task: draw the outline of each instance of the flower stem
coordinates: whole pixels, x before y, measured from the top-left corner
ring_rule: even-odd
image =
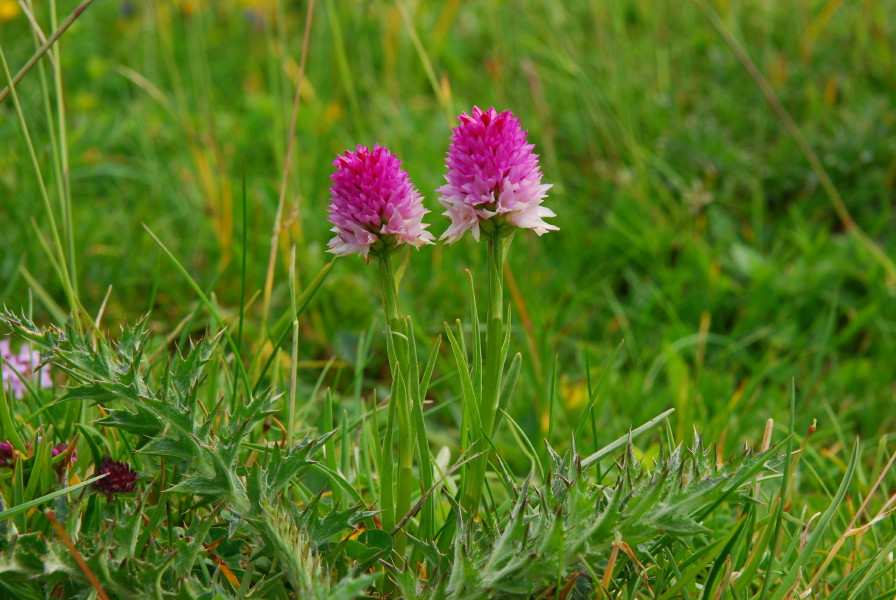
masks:
[[[488,238],[488,272],[489,298],[487,320],[486,356],[484,375],[482,403],[480,407],[483,433],[488,436],[492,435],[499,401],[504,359],[502,349],[504,336],[503,285],[503,267],[512,237],[501,237],[496,231]]]
[[[470,479],[466,488],[466,508],[472,514],[478,513],[488,460],[488,438],[492,437],[499,403],[504,361],[503,345],[504,335],[503,276],[503,266],[507,256],[512,236],[503,235],[497,230],[488,233],[488,298],[487,329],[482,391],[479,401],[479,415],[480,431],[475,435],[476,451],[485,453],[474,461],[470,470]]]
[[[382,289],[384,311],[386,319],[387,325],[390,329],[397,331],[400,326],[400,318],[398,310],[397,291],[397,285],[391,265],[391,257],[387,250],[377,254],[377,260],[380,271],[380,281]]]
[[[377,255],[380,271],[384,310],[388,328],[387,346],[392,373],[394,394],[390,401],[395,403],[398,435],[398,473],[397,490],[394,507],[385,508],[393,519],[385,525],[390,529],[409,512],[411,504],[411,495],[413,487],[413,463],[414,441],[410,415],[410,400],[409,385],[410,377],[416,377],[415,373],[409,373],[408,339],[405,324],[398,313],[397,285],[388,251],[382,251]],[[406,536],[398,534],[393,544],[399,553],[403,553],[407,540]],[[382,485],[392,485],[392,481],[385,481]]]

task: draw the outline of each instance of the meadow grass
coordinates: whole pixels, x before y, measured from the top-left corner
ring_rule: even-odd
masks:
[[[595,2],[324,1],[93,3],[0,105],[0,275],[5,323],[49,354],[62,387],[2,399],[3,439],[20,438],[23,468],[0,470],[1,595],[37,599],[54,591],[32,577],[43,572],[59,593],[89,595],[95,588],[43,511],[51,507],[108,593],[251,597],[392,595],[405,597],[886,598],[894,595],[892,475],[894,304],[896,149],[894,23],[886,2]],[[410,540],[395,552],[376,511],[390,477],[389,368],[375,267],[326,255],[328,189],[333,157],[346,148],[380,141],[399,155],[434,213],[453,116],[475,105],[513,109],[537,144],[559,233],[517,236],[505,273],[518,375],[497,434],[482,519]],[[482,245],[465,241],[414,252],[401,286],[401,302],[412,315],[421,375],[445,322],[475,352],[467,268],[484,307],[486,261]],[[460,445],[464,400],[452,343],[436,348],[423,411],[436,481],[469,456]],[[23,13],[0,24],[1,88],[81,2],[32,3],[39,34]],[[84,485],[103,454],[130,459],[142,474],[138,494],[107,502]],[[462,467],[456,466],[431,495],[415,489],[411,500],[432,499],[437,523],[452,523]],[[56,480],[50,443],[77,439],[79,454],[66,482]],[[671,408],[676,411],[630,441],[624,434]],[[152,403],[166,401],[196,415],[189,423]],[[793,122],[770,102],[764,78]],[[760,81],[737,59],[740,51],[755,65]],[[759,454],[726,463],[747,445]]]

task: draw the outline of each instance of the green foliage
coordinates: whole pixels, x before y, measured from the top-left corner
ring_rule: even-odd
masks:
[[[270,413],[271,394],[236,403],[233,410],[205,410],[200,401],[212,364],[223,358],[215,336],[208,336],[153,369],[145,358],[148,333],[144,320],[124,330],[115,342],[79,334],[71,326],[40,328],[24,317],[5,311],[0,319],[16,333],[44,347],[48,362],[68,373],[70,390],[55,403],[83,402],[104,408],[96,424],[132,437],[149,481],[133,503],[103,503],[98,495],[67,496],[76,489],[64,490],[33,502],[53,502],[93,576],[106,591],[128,598],[173,589],[194,598],[211,583],[216,595],[231,596],[247,551],[255,572],[246,580],[251,589],[318,598],[354,598],[387,576],[407,597],[448,598],[533,597],[570,582],[584,598],[597,586],[590,566],[607,561],[620,547],[641,549],[650,557],[673,552],[685,538],[713,536],[703,523],[717,508],[751,500],[744,492],[767,467],[774,450],[755,456],[747,454],[720,467],[697,435],[691,449],[678,448],[649,469],[639,463],[630,439],[620,463],[592,478],[574,449],[561,456],[549,446],[548,479],[538,486],[531,476],[518,488],[508,479],[509,493],[488,519],[444,521],[440,536],[452,536],[446,553],[427,539],[411,538],[411,553],[407,559],[394,546],[388,532],[375,528],[377,511],[366,511],[364,502],[343,508],[321,502],[326,489],[307,478],[330,435],[313,438],[289,448],[267,444],[256,433]],[[59,585],[74,594],[88,589],[89,579],[68,550],[34,533],[21,535],[8,529],[1,554],[7,587],[25,595]],[[227,581],[208,575],[209,561],[228,572]],[[30,515],[25,528],[43,528],[39,513]],[[415,577],[409,558],[414,557],[427,577]],[[246,457],[263,450],[262,464],[249,465]],[[51,576],[40,584],[30,582],[39,572]]]
[[[698,437],[691,450],[676,449],[670,456],[647,469],[635,461],[633,447],[629,446],[622,464],[617,466],[614,485],[600,484],[584,472],[578,459],[569,453],[563,458],[552,451],[551,481],[534,489],[531,474],[518,491],[516,499],[498,512],[503,516],[494,528],[467,527],[459,531],[453,555],[446,555],[429,568],[436,574],[427,585],[429,595],[449,598],[542,597],[556,593],[557,585],[577,597],[594,597],[600,584],[592,580],[594,565],[605,564],[615,549],[651,547],[648,556],[676,549],[682,540],[711,533],[699,522],[723,500],[750,501],[743,493],[758,471],[767,469],[771,451],[758,456],[746,455],[718,467]],[[403,590],[409,584],[405,576]]]
[[[484,598],[488,597],[764,600],[802,596],[848,600],[893,598],[895,530],[892,514],[892,376],[887,368],[896,347],[893,281],[873,249],[895,256],[894,213],[893,21],[888,2],[684,2],[502,2],[220,0],[93,3],[55,45],[45,43],[81,1],[21,2],[35,17],[0,18],[0,88],[35,56],[0,112],[0,242],[0,322],[43,351],[57,387],[31,386],[22,399],[0,392],[0,441],[10,440],[16,460],[0,470],[0,598],[97,597],[88,571],[108,596],[124,598]],[[436,193],[453,115],[474,105],[514,109],[537,146],[561,232],[538,239],[518,236],[507,262],[505,302],[514,309],[501,350],[503,383],[479,406],[484,374],[486,324],[469,292],[469,325],[454,320],[464,314],[463,269],[470,268],[470,291],[486,276],[484,252],[471,242],[416,252],[399,270],[404,286],[397,302],[415,313],[383,337],[373,270],[325,257],[328,173],[334,154],[357,143],[390,145],[423,193],[437,234]],[[107,499],[95,486],[96,465],[107,454],[139,471],[136,493]],[[722,23],[791,113],[798,135],[785,128],[716,28]],[[404,331],[409,341],[405,372],[390,382],[387,346]],[[463,478],[475,471],[483,490],[479,515],[463,511]],[[397,416],[382,400],[409,396],[410,414]],[[775,448],[747,454],[765,425]],[[848,216],[832,205],[824,174],[842,197]],[[820,170],[793,141],[801,137],[820,158]],[[802,393],[783,427],[794,380]],[[688,449],[677,445],[695,426],[701,433]],[[69,443],[78,454],[52,454],[56,443]],[[415,450],[392,465],[398,443]],[[450,346],[436,339],[445,321]],[[130,321],[113,340],[105,333]],[[51,509],[74,552],[49,517]]]
[[[81,548],[90,569],[108,591],[123,597],[146,597],[176,584],[187,597],[204,597],[195,590],[208,588],[208,573],[197,577],[194,566],[225,511],[229,524],[222,540],[236,551],[248,543],[269,549],[268,562],[279,563],[294,592],[306,598],[351,598],[370,583],[370,577],[343,577],[331,588],[319,564],[318,549],[373,515],[358,505],[342,510],[325,510],[319,506],[320,495],[313,496],[300,514],[284,503],[308,469],[317,463],[311,457],[322,449],[330,434],[306,440],[289,448],[265,448],[265,467],[247,467],[244,443],[269,416],[272,396],[267,390],[221,414],[220,406],[206,412],[198,396],[207,379],[210,362],[218,355],[217,335],[201,339],[185,355],[177,352],[154,373],[145,357],[148,332],[144,321],[123,330],[119,339],[112,342],[79,334],[71,325],[40,329],[25,317],[7,312],[0,314],[0,321],[46,350],[47,361],[69,375],[70,389],[56,403],[77,401],[103,407],[104,416],[94,423],[135,436],[138,455],[159,459],[142,461],[154,478],[128,514],[119,514],[116,505],[100,507],[112,520],[91,533],[89,512],[97,510],[97,496],[84,503],[80,498],[58,507],[76,527],[68,534],[84,538]],[[3,556],[8,585],[27,582],[39,573],[59,575],[40,585],[87,584],[70,553],[45,542],[38,548],[10,530]],[[168,521],[167,545],[155,538],[165,531],[155,530],[138,545],[146,501],[158,501],[155,511],[171,509],[170,503],[187,509],[187,520],[179,527]],[[0,513],[3,518],[84,487],[82,483]],[[154,555],[156,568],[139,559]],[[249,524],[254,531],[233,537]],[[57,566],[63,553],[67,561]]]

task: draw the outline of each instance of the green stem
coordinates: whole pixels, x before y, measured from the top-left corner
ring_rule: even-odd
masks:
[[[486,357],[483,387],[483,400],[480,406],[483,431],[487,436],[491,436],[496,417],[502,380],[504,358],[502,350],[504,336],[503,317],[503,267],[511,241],[511,237],[502,237],[496,231],[488,239],[488,271],[489,299],[487,319]]]
[[[391,258],[388,251],[383,251],[377,256],[380,272],[380,281],[382,290],[384,309],[387,325],[394,331],[398,331],[401,325],[398,309],[397,292],[397,285],[391,265]]]
[[[414,441],[410,415],[409,391],[410,377],[416,377],[415,373],[409,373],[409,358],[406,327],[398,312],[397,285],[392,267],[389,250],[382,250],[377,257],[379,266],[385,316],[389,330],[387,344],[393,380],[399,384],[392,387],[396,392],[390,401],[395,402],[398,431],[398,477],[394,511],[394,517],[397,524],[410,510],[413,485],[413,463]],[[403,554],[407,541],[406,536],[400,534],[395,537],[394,546],[398,554]]]
[[[4,436],[19,452],[26,453],[27,447],[19,435],[14,423],[11,410],[8,401],[5,384],[1,379],[0,382],[0,428],[4,432]],[[0,369],[6,369],[5,359],[0,356]]]
[[[478,452],[486,451],[490,446],[486,438],[492,437],[500,396],[504,359],[502,350],[504,335],[503,267],[513,236],[502,236],[498,229],[487,233],[488,253],[488,299],[487,330],[482,392],[478,407],[481,427],[480,431],[475,433],[474,442]],[[471,463],[465,496],[465,504],[468,511],[474,516],[479,510],[488,461],[488,451]]]
[[[398,408],[399,440],[398,457],[399,467],[396,500],[396,524],[400,522],[411,509],[411,496],[413,488],[413,464],[414,442],[407,403],[408,397],[407,384],[399,385]],[[407,537],[401,532],[397,532],[394,538],[394,547],[399,554],[403,556],[407,541]]]
[[[59,146],[58,169],[60,176],[60,200],[62,204],[63,225],[66,238],[72,287],[75,299],[79,298],[76,257],[74,242],[74,227],[72,213],[72,204],[70,184],[69,154],[61,69],[61,43],[57,43],[54,54],[57,60],[53,64],[54,85],[56,94],[57,124],[59,131]],[[54,30],[58,29],[56,0],[52,0],[50,13],[52,26]]]

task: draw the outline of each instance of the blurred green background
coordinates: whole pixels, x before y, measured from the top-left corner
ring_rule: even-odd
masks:
[[[731,451],[760,438],[765,420],[787,415],[791,380],[797,381],[799,430],[818,417],[823,439],[848,446],[852,435],[875,436],[894,429],[895,282],[838,217],[808,162],[727,44],[695,3],[646,1],[317,0],[314,9],[275,274],[272,316],[287,311],[289,248],[296,244],[297,281],[306,285],[326,263],[328,179],[337,152],[378,141],[399,155],[423,194],[437,235],[447,226],[436,198],[454,116],[475,106],[514,110],[538,149],[559,231],[541,237],[522,231],[514,240],[509,266],[517,349],[524,353],[523,373],[511,411],[534,437],[565,430],[586,404],[585,355],[596,381],[624,337],[596,404],[596,434],[605,441],[671,406],[679,409],[671,423],[680,440],[693,426]],[[308,5],[306,1],[189,1],[95,2],[61,39],[76,256],[82,304],[95,315],[111,287],[102,321],[108,328],[152,310],[151,326],[163,337],[198,306],[196,295],[140,225],[144,223],[167,244],[233,323],[240,309],[242,237],[247,227],[247,344],[263,353],[261,299],[283,172]],[[835,184],[855,221],[891,260],[896,256],[896,60],[896,12],[890,0],[822,1],[715,0],[709,4],[777,92]],[[30,305],[42,321],[69,309],[35,230],[47,235],[47,218],[13,104],[8,100],[0,108],[0,301],[13,308]],[[321,362],[334,355],[351,364],[359,334],[381,318],[375,269],[356,259],[340,259],[302,322],[303,377],[314,382]],[[426,343],[468,310],[464,269],[483,272],[484,248],[469,240],[414,252],[401,294]],[[39,158],[49,164],[54,150],[39,72],[34,70],[17,88]],[[0,45],[14,73],[36,47],[28,21],[14,2],[0,5]],[[559,356],[557,406],[548,407],[554,355]],[[195,336],[211,324],[201,313],[178,334]],[[436,402],[455,396],[450,379],[432,390]],[[46,34],[51,30],[47,3],[39,2],[36,15]],[[372,386],[385,373],[380,357],[366,371]],[[79,3],[57,0],[60,20]],[[249,220],[241,220],[243,180]],[[445,348],[442,372],[451,372]],[[43,173],[55,190],[53,170]]]

